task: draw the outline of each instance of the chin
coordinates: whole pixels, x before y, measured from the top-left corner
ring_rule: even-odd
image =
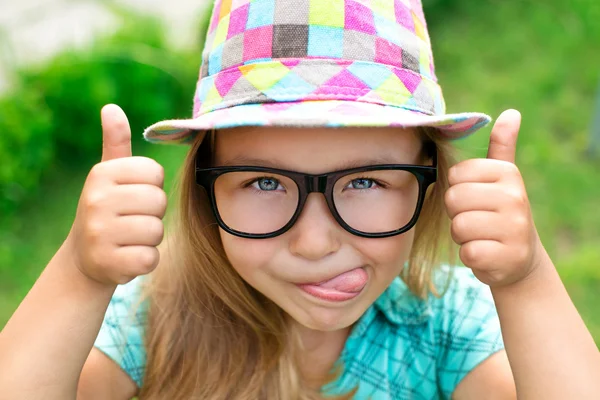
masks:
[[[348,311],[342,308],[335,309],[327,308],[314,307],[309,310],[305,310],[301,315],[291,315],[298,323],[310,329],[327,332],[344,329],[350,326],[356,322],[357,318],[353,318]]]

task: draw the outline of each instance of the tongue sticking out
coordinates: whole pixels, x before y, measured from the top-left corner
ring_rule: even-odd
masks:
[[[367,273],[361,268],[358,268],[341,274],[327,281],[314,284],[312,285],[318,287],[336,290],[340,292],[353,293],[359,292],[366,284],[368,277]]]

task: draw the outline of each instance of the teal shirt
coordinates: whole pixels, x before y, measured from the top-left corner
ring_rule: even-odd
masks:
[[[345,366],[339,379],[325,386],[322,390],[325,395],[340,394],[358,386],[358,391],[354,399],[392,400],[418,400],[449,399],[457,384],[472,370],[491,355],[504,348],[498,318],[489,288],[477,280],[469,269],[457,266],[447,290],[441,298],[431,296],[425,301],[414,297],[400,278],[396,278],[378,299],[367,310],[355,325],[337,362]],[[143,339],[146,308],[143,304],[135,312],[131,312],[133,304],[138,296],[141,277],[118,287],[110,303],[95,345],[117,363],[141,387],[146,361]]]

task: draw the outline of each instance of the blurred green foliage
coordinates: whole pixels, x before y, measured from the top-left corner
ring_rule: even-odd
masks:
[[[506,108],[515,108],[521,111],[523,118],[517,149],[517,163],[525,180],[538,231],[546,248],[552,257],[570,294],[599,345],[600,343],[600,187],[598,180],[600,173],[600,159],[592,157],[588,150],[600,75],[600,2],[593,0],[526,2],[491,0],[424,0],[433,47],[438,76],[444,90],[449,112],[482,111],[496,117]],[[486,157],[490,126],[474,135],[457,143],[464,157]]]
[[[82,181],[81,172],[86,171],[101,157],[100,109],[103,105],[113,102],[119,104],[128,115],[132,129],[132,144],[140,154],[147,145],[140,132],[152,121],[171,118],[188,118],[191,114],[191,104],[200,56],[199,52],[172,51],[165,41],[165,29],[157,20],[121,11],[121,17],[127,21],[117,32],[98,39],[85,50],[70,50],[59,54],[49,62],[15,71],[16,85],[0,99],[0,131],[6,133],[0,136],[0,248],[0,291],[14,289],[18,282],[30,286],[32,282],[23,265],[39,253],[37,248],[46,238],[55,236],[64,238],[67,232],[58,228],[71,223]],[[32,271],[38,272],[58,246],[41,253],[38,264]],[[40,230],[46,232],[43,237],[35,237]],[[71,187],[76,176],[76,184]]]
[[[524,116],[516,158],[528,189],[538,230],[578,308],[596,339],[600,343],[600,223],[599,161],[585,157],[600,75],[600,5],[597,0],[510,2],[499,0],[423,0],[432,39],[438,76],[444,91],[449,112],[482,111],[495,117],[506,108],[518,108]],[[99,111],[102,105],[113,102],[122,106],[130,118],[134,141],[134,154],[153,157],[165,167],[168,189],[186,148],[146,145],[141,138],[141,130],[156,120],[189,116],[200,56],[201,33],[196,51],[174,51],[163,40],[165,29],[155,20],[126,14],[126,25],[113,35],[100,39],[86,50],[60,54],[49,63],[18,72],[19,83],[13,91],[0,100],[0,131],[9,133],[0,136],[0,275],[0,327],[5,322],[67,234],[74,215],[80,190],[90,167],[99,160],[101,149]],[[490,126],[467,139],[456,142],[464,157],[485,157]],[[198,30],[204,32],[206,21]]]
[[[178,53],[167,50],[162,29],[156,20],[126,14],[127,23],[116,34],[98,40],[86,51],[69,51],[58,55],[50,63],[18,71],[16,87],[0,101],[0,131],[9,133],[0,136],[0,214],[12,214],[22,201],[37,195],[38,182],[56,161],[77,166],[83,161],[97,157],[101,144],[99,109],[108,102],[118,102],[126,111],[134,132],[139,132],[152,118],[185,117],[190,116],[190,100],[193,93],[189,83],[195,80],[195,66],[200,60],[199,55]],[[134,140],[139,143],[141,139],[139,135],[134,135]]]

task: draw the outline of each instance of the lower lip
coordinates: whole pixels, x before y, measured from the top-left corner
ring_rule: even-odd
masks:
[[[349,300],[357,296],[361,293],[364,288],[357,292],[350,293],[342,292],[332,289],[324,288],[319,286],[311,285],[297,285],[300,289],[312,296],[323,300],[335,302],[341,302]]]

